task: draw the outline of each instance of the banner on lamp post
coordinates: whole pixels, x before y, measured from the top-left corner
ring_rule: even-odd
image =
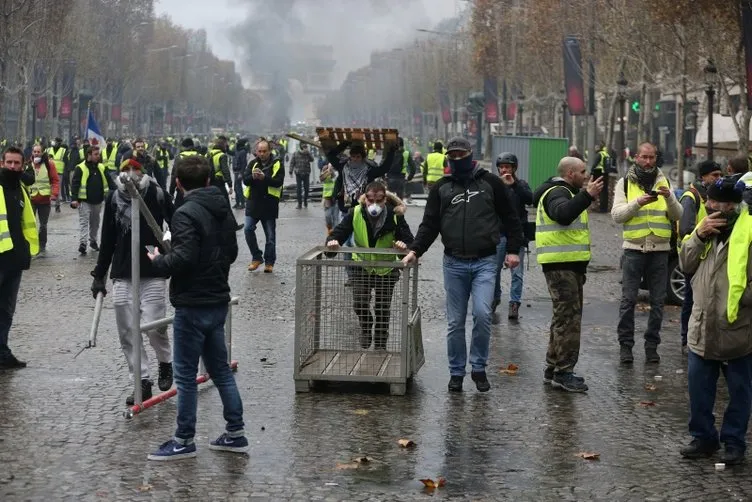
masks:
[[[484,90],[485,112],[485,118],[488,123],[499,123],[498,90],[498,82],[496,77],[486,76],[484,79]]]
[[[439,98],[440,106],[442,117],[444,124],[448,124],[452,122],[452,117],[450,100],[449,93],[447,88],[442,86],[439,90]]]
[[[63,66],[61,84],[61,91],[62,95],[58,117],[60,119],[68,119],[72,118],[73,108],[73,98],[75,82],[76,65],[74,61],[67,61]]]
[[[752,1],[748,0],[742,4],[742,26],[743,40],[745,51],[746,87],[747,101],[747,108],[752,110]]]
[[[568,36],[563,40],[563,53],[565,84],[567,103],[570,115],[586,115],[583,75],[581,51],[578,39],[576,37]]]

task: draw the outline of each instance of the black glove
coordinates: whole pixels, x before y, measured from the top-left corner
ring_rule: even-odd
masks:
[[[94,277],[91,288],[92,294],[95,300],[100,292],[104,295],[105,297],[107,293],[105,279],[103,278]]]

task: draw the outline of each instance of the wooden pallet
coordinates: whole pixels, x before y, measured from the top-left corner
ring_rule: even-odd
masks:
[[[337,144],[346,141],[353,143],[360,143],[364,145],[366,149],[380,150],[384,150],[386,146],[397,142],[399,134],[397,129],[380,129],[358,128],[317,128],[316,131],[320,142],[323,148],[327,151],[336,147]]]
[[[371,382],[378,382],[401,377],[401,354],[397,352],[362,350],[349,351],[343,350],[319,350],[311,354],[301,366],[300,373],[295,382],[297,392],[306,392],[310,390],[310,383],[317,381],[339,381],[339,377],[347,377],[340,380]],[[390,383],[390,393],[402,396],[406,390],[406,382],[393,383]]]

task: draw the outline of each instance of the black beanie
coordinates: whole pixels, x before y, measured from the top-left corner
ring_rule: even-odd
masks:
[[[194,143],[192,139],[193,138],[186,138],[182,140],[181,145],[184,148],[190,148],[194,147]]]
[[[700,177],[711,173],[717,171],[721,171],[721,166],[717,163],[711,160],[704,160],[698,164],[698,172]]]
[[[745,186],[744,182],[740,181],[738,174],[737,176],[729,176],[721,178],[707,188],[707,198],[719,202],[742,203]]]

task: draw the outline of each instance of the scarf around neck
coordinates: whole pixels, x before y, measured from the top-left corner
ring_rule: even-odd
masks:
[[[658,168],[654,166],[651,170],[646,170],[636,165],[632,165],[629,169],[627,176],[628,179],[639,186],[644,192],[649,192],[654,188],[659,172]]]
[[[117,226],[120,228],[123,235],[128,234],[131,230],[131,196],[125,185],[121,180],[119,176],[114,178],[117,188],[113,195],[113,201],[115,205],[115,218]],[[156,182],[149,176],[144,174],[137,185],[138,191],[143,199],[151,184]],[[157,189],[157,198],[161,199],[161,191]]]
[[[347,198],[355,198],[359,197],[367,182],[368,165],[364,162],[356,164],[350,161],[347,164],[344,169],[344,187]]]

